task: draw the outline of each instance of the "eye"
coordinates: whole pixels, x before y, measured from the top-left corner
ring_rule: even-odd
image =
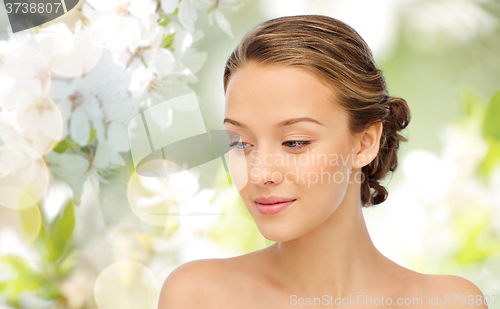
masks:
[[[299,145],[297,146],[287,146],[288,148],[295,149],[299,149],[304,147],[310,144],[312,142],[306,141],[287,141],[282,144],[286,144],[289,143],[289,145]]]
[[[242,145],[244,144],[249,145],[249,144],[237,141],[231,143],[230,142],[229,147],[232,148],[237,145]],[[247,147],[240,148],[242,147],[236,147],[237,150],[243,150]]]
[[[287,144],[290,146],[287,146],[288,148],[296,150],[296,149],[300,149],[312,143],[308,141],[287,141],[282,144]],[[236,141],[229,144],[229,147],[232,148],[236,146],[237,150],[243,150],[248,147],[241,147],[244,145],[250,145],[250,144],[237,141]]]

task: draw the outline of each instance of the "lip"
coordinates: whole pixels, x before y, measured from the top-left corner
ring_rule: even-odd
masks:
[[[296,199],[283,197],[275,196],[270,196],[268,197],[259,197],[254,200],[254,202],[261,204],[271,204],[287,202],[295,200]]]
[[[266,198],[260,197],[254,200],[258,212],[264,215],[271,215],[276,214],[284,210],[294,203],[296,199],[285,198],[281,197],[276,197],[272,196]]]

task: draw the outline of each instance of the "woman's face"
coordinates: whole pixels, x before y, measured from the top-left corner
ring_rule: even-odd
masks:
[[[337,105],[330,89],[312,74],[296,67],[274,66],[263,66],[252,62],[246,66],[238,69],[231,77],[226,92],[225,129],[238,133],[240,139],[231,136],[230,140],[233,145],[231,153],[245,159],[238,164],[245,164],[246,168],[235,168],[233,159],[231,170],[233,178],[248,177],[244,188],[238,188],[243,201],[246,207],[263,236],[272,241],[287,241],[305,234],[321,224],[334,212],[343,199],[351,176],[354,148],[348,129],[348,114]],[[259,197],[266,198],[271,196],[282,197],[295,200],[291,203],[266,206],[254,201]],[[307,117],[311,121],[289,121],[294,119]],[[243,171],[247,175],[234,175]]]

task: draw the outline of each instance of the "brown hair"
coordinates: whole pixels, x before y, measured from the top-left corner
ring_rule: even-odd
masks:
[[[320,15],[299,15],[280,17],[263,22],[246,34],[227,60],[223,80],[225,93],[232,73],[238,68],[246,65],[248,61],[254,61],[260,64],[270,64],[300,67],[313,73],[329,86],[341,98],[338,102],[349,114],[349,128],[351,133],[359,133],[371,125],[383,121],[383,128],[379,151],[375,159],[363,168],[364,180],[361,186],[361,199],[364,207],[383,203],[387,198],[389,192],[379,183],[389,171],[395,172],[398,164],[397,153],[400,141],[407,142],[407,139],[397,132],[406,128],[410,121],[410,111],[405,99],[389,96],[381,70],[376,68],[370,48],[357,32],[347,24],[331,17]]]

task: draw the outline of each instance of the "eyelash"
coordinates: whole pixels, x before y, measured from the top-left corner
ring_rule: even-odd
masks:
[[[301,143],[301,146],[295,147],[287,147],[294,150],[303,148],[304,147],[312,143],[308,141],[302,141],[290,140],[292,141],[287,141],[282,144],[289,143]],[[240,144],[239,140],[238,142],[234,142],[229,145],[230,148],[233,148],[235,145]],[[249,143],[244,143],[242,141],[241,144],[247,144]],[[237,149],[240,150],[240,151],[245,149],[246,147],[242,149]]]

